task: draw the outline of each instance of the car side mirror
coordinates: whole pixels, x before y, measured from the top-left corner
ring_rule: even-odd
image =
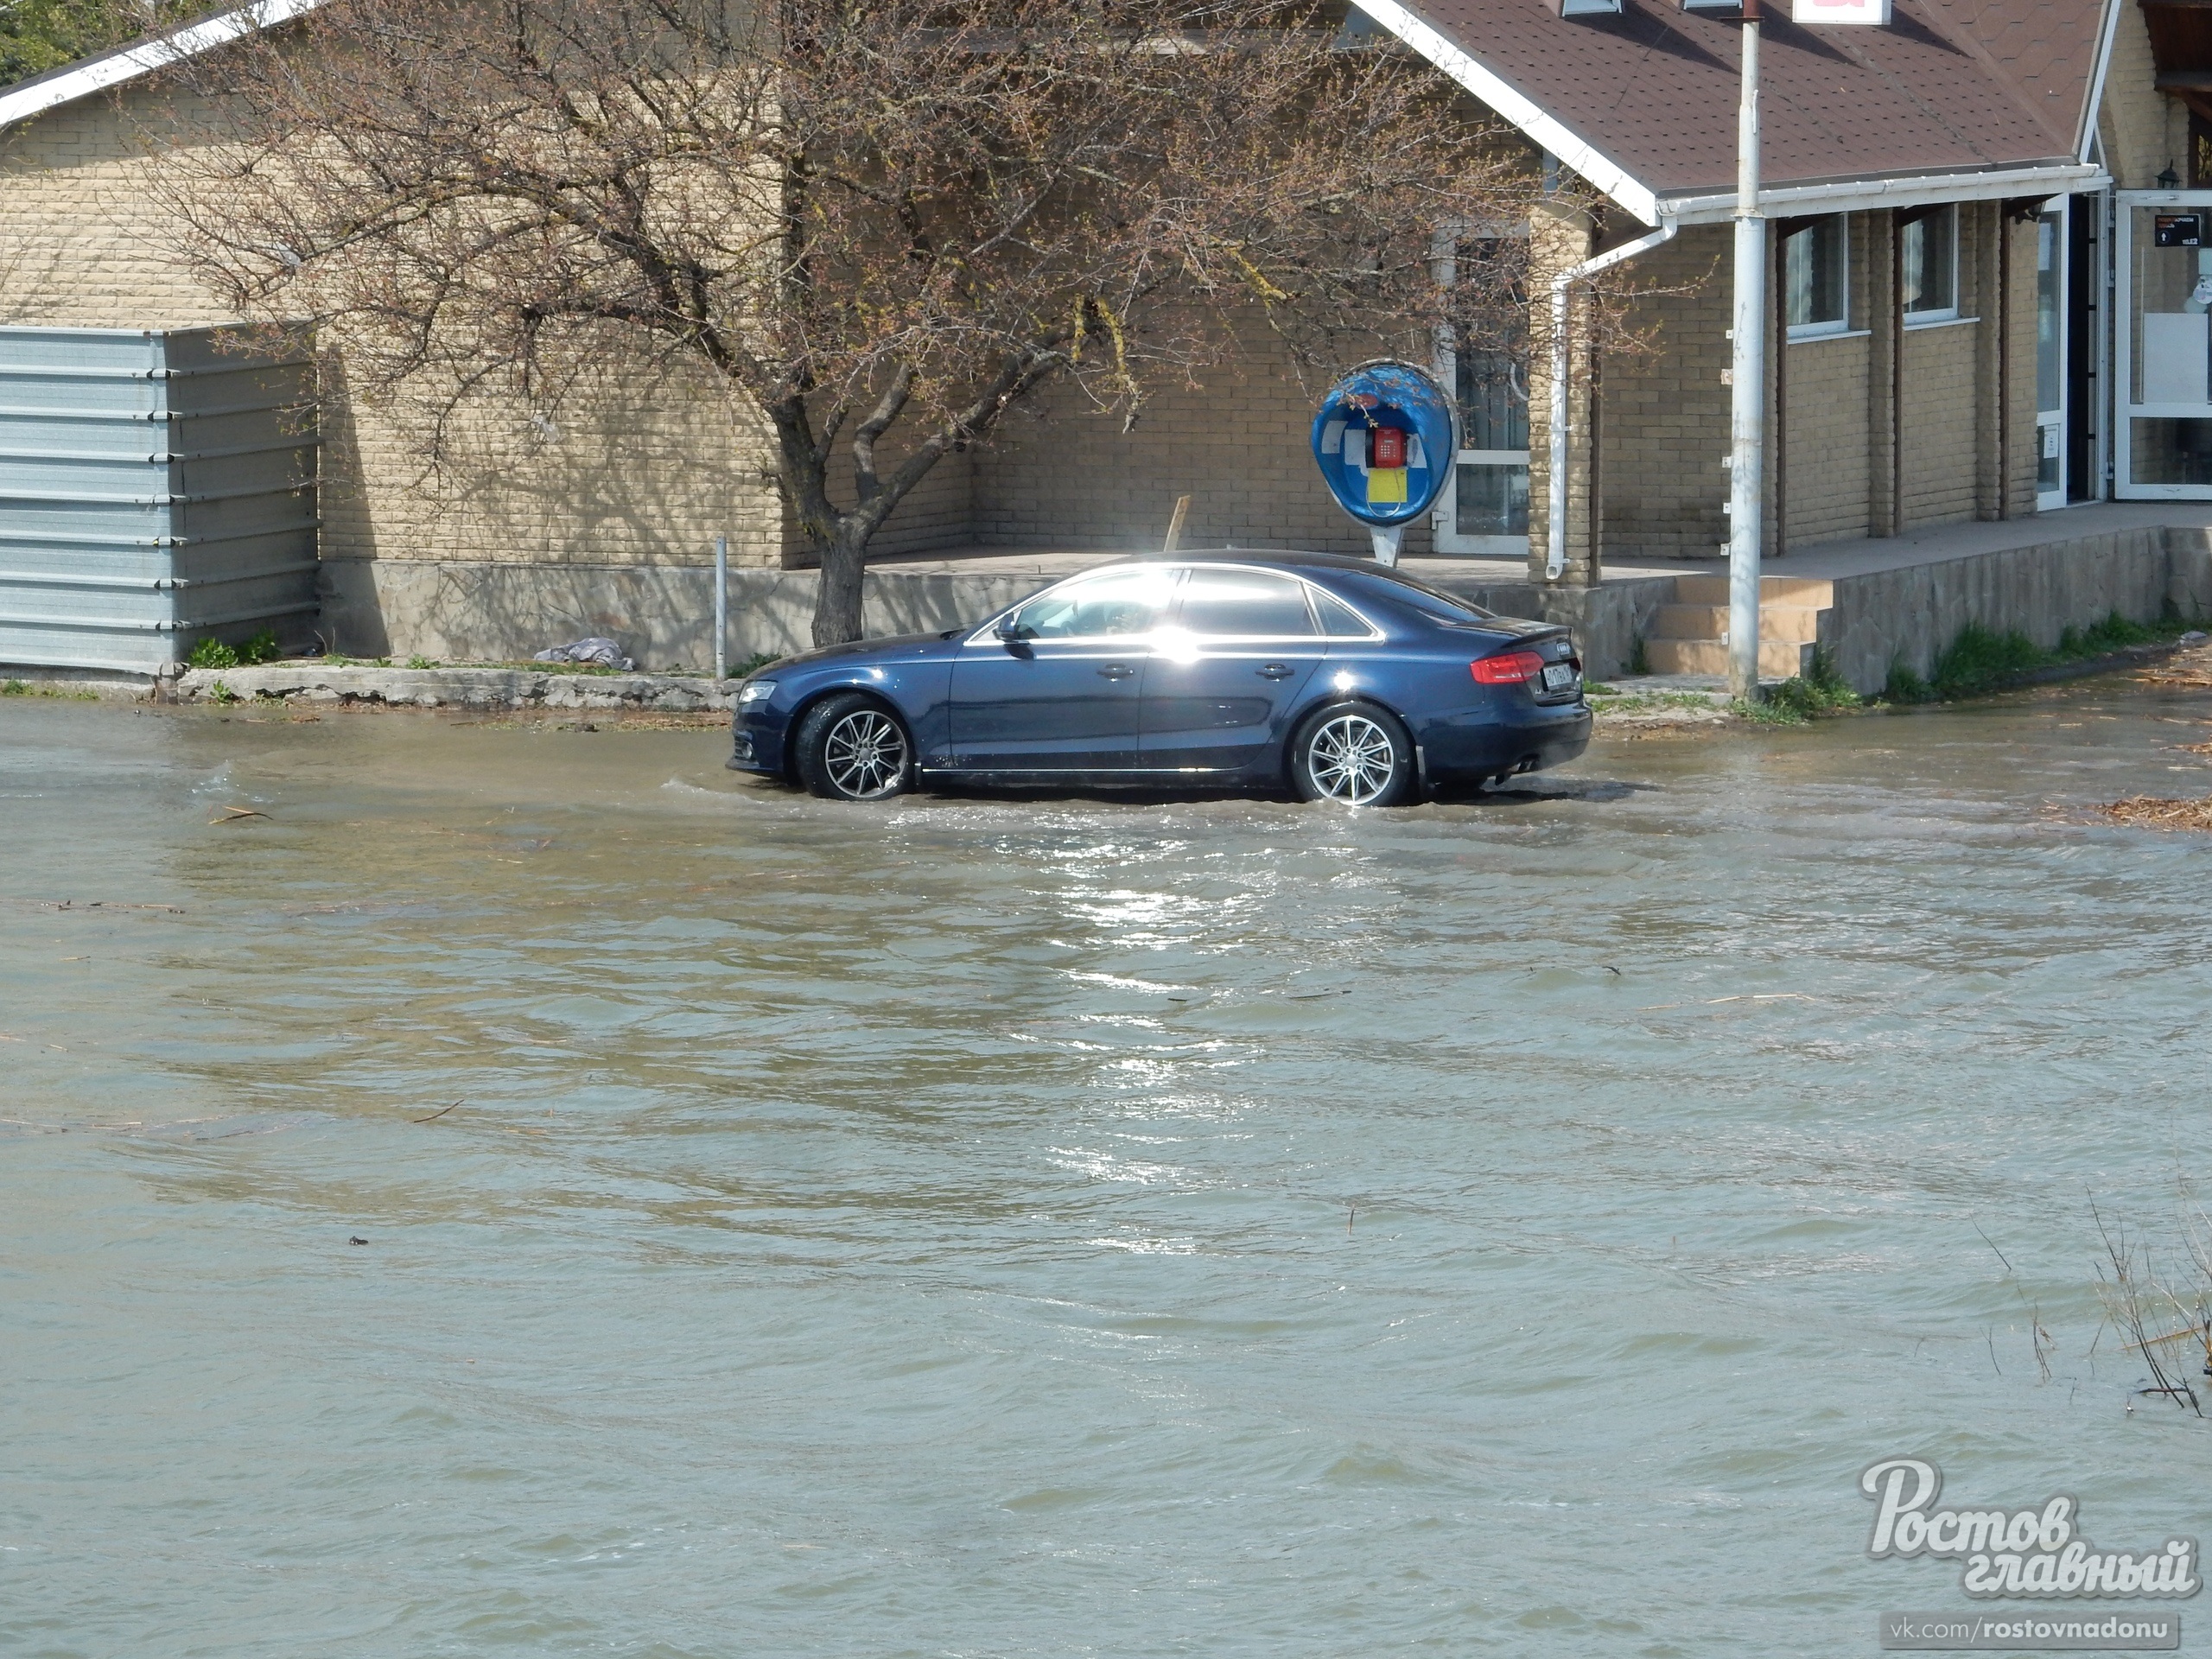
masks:
[[[1021,633],[1018,624],[1010,619],[1000,622],[994,629],[995,636],[1001,641],[1010,644],[1018,643],[1021,638]]]

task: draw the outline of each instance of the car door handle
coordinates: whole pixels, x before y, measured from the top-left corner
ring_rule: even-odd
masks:
[[[1261,677],[1271,680],[1282,680],[1290,677],[1295,671],[1289,665],[1282,663],[1268,663],[1260,667],[1256,671]]]
[[[1116,681],[1131,677],[1135,671],[1130,665],[1116,663],[1110,663],[1100,666],[1097,671],[1102,677]]]

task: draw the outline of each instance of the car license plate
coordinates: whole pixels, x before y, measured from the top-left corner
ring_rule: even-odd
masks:
[[[1547,665],[1542,669],[1541,680],[1543,689],[1548,691],[1554,691],[1571,687],[1576,679],[1576,671],[1571,664],[1554,664]]]

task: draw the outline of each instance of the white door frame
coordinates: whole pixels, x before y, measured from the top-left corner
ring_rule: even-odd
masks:
[[[2111,353],[2115,393],[2111,438],[2114,493],[2118,499],[2212,500],[2212,484],[2140,484],[2133,480],[2133,422],[2144,418],[2212,419],[2212,391],[2202,404],[2138,404],[2133,385],[2135,345],[2138,331],[2133,262],[2136,208],[2195,209],[2205,213],[2208,229],[2212,229],[2212,190],[2115,191]]]
[[[2039,242],[2045,219],[2055,219],[2055,266],[2053,279],[2056,303],[2052,324],[2057,358],[2056,408],[2037,410],[2036,426],[2039,480],[2036,505],[2038,512],[2064,508],[2069,499],[2067,406],[2069,363],[2072,203],[2069,196],[2059,195],[2044,201],[2036,221]],[[2046,491],[2040,484],[2041,463],[2054,448],[2058,465],[2056,487]],[[2037,376],[2041,377],[2041,342],[2038,339]]]

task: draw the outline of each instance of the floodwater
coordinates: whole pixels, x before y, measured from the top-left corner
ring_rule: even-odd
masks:
[[[2094,1205],[2169,1243],[2203,1172],[2212,842],[2084,822],[2070,808],[2126,793],[2203,794],[2212,695],[2101,682],[1961,709],[1707,737],[1616,741],[1503,798],[1355,817],[1271,802],[933,798],[853,810],[761,788],[724,772],[717,732],[556,729],[335,712],[315,722],[10,699],[0,707],[0,1651],[35,1656],[1833,1655],[1873,1651],[1879,1611],[1966,1607],[1956,1562],[1868,1560],[1861,1467],[1905,1452],[1942,1464],[1947,1502],[2018,1509],[2069,1491],[2101,1549],[2211,1532],[2212,1424],[2132,1393],[2142,1366],[2101,1323]]]

